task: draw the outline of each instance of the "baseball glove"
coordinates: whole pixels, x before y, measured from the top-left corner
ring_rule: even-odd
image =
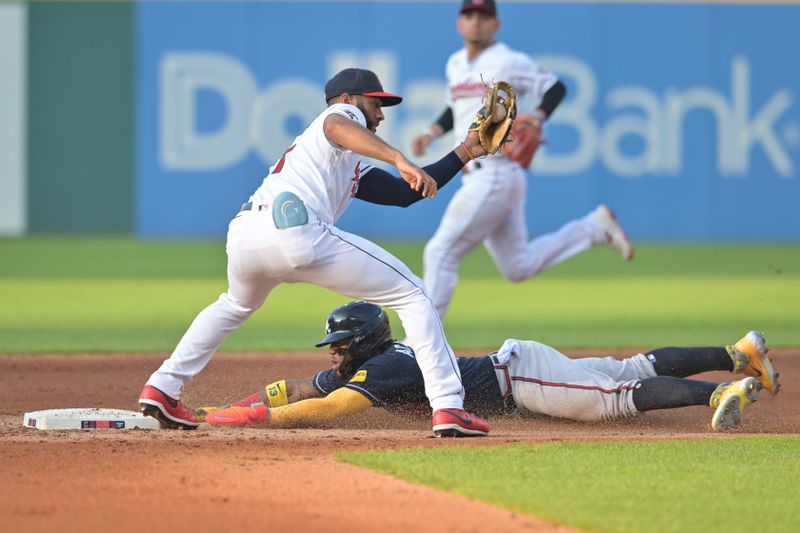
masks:
[[[509,159],[518,163],[524,168],[529,167],[536,152],[539,147],[544,141],[542,134],[541,120],[529,114],[523,114],[518,117],[513,126],[511,133],[514,142],[503,145],[502,152]]]
[[[469,127],[469,131],[478,131],[480,142],[487,154],[493,154],[499,151],[507,141],[516,117],[516,96],[513,88],[506,81],[498,81],[491,87],[484,100],[484,105],[478,112],[473,122]]]

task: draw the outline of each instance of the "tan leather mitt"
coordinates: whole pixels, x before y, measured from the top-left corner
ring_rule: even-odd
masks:
[[[494,83],[485,97],[483,106],[478,112],[473,122],[469,127],[469,131],[478,131],[481,145],[490,155],[499,151],[508,140],[517,113],[516,96],[513,88],[506,81],[499,81]]]

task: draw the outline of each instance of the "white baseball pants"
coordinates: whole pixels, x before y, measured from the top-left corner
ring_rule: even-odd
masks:
[[[437,231],[426,245],[424,255],[424,281],[440,316],[444,318],[458,280],[458,270],[461,259],[482,242],[503,276],[514,282],[525,280],[597,244],[605,244],[608,240],[603,230],[588,216],[569,222],[555,232],[540,236],[529,241],[524,211],[527,183],[526,174],[518,164],[508,161],[501,160],[483,163],[480,169],[473,169],[463,175],[463,183],[449,204]]]
[[[441,322],[421,280],[399,260],[372,242],[322,222],[310,210],[308,224],[286,229],[275,229],[270,210],[242,211],[230,222],[227,241],[229,289],[197,316],[171,355],[151,377],[147,383],[178,399],[185,385],[205,367],[222,342],[261,306],[273,288],[282,283],[306,282],[315,284],[351,298],[360,299],[396,310],[403,324],[408,342],[414,349],[425,380],[426,393],[433,409],[462,408],[464,392],[456,359],[446,340]]]
[[[582,421],[599,421],[634,415],[637,411],[632,400],[633,391],[641,380],[657,376],[652,364],[642,353],[619,361],[613,357],[572,359],[549,346],[532,341],[517,341],[518,348],[506,364],[514,400],[521,414],[534,413]]]

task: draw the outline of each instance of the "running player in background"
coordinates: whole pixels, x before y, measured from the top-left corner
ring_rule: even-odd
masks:
[[[611,357],[573,359],[542,343],[508,339],[496,353],[476,358],[457,358],[466,391],[465,408],[484,416],[541,414],[581,421],[599,421],[632,416],[645,411],[706,404],[715,410],[710,424],[715,431],[730,429],[739,423],[745,406],[755,401],[762,387],[774,395],[779,389],[778,377],[769,358],[763,334],[752,330],[735,344],[727,346],[661,348],[620,360]],[[326,335],[316,346],[329,345],[332,367],[306,379],[281,380],[225,408],[200,408],[201,415],[212,425],[248,426],[267,423],[284,426],[306,426],[326,422],[376,406],[405,414],[425,412],[426,404],[422,376],[414,360],[414,352],[409,346],[393,341],[387,313],[379,307],[365,302],[351,302],[331,311],[326,322]],[[722,384],[686,379],[687,376],[713,370],[725,370],[747,376],[740,380]],[[449,431],[443,435],[461,436],[461,432]]]
[[[437,230],[425,247],[423,278],[440,316],[444,318],[457,283],[460,260],[482,242],[502,275],[513,282],[523,281],[595,245],[611,244],[626,261],[633,257],[633,247],[609,208],[603,204],[582,218],[569,222],[558,230],[529,241],[525,217],[526,171],[541,140],[541,126],[566,95],[566,87],[555,75],[541,67],[530,57],[493,39],[500,26],[494,0],[464,0],[456,26],[464,41],[464,48],[451,55],[446,66],[447,90],[445,111],[426,131],[411,142],[414,155],[421,156],[434,139],[451,130],[459,137],[466,132],[492,80],[507,80],[521,98],[530,95],[541,102],[531,114],[519,113],[512,133],[516,140],[498,154],[469,162],[465,167],[462,185],[451,201]]]
[[[324,87],[328,106],[289,147],[229,225],[226,249],[228,257],[228,290],[200,313],[195,319],[171,355],[149,379],[139,398],[140,409],[170,428],[195,429],[201,421],[180,400],[183,388],[205,367],[222,342],[260,308],[272,290],[281,283],[310,282],[349,297],[361,298],[395,310],[401,319],[410,345],[414,346],[433,413],[434,434],[457,432],[468,437],[488,434],[488,425],[481,419],[462,410],[464,391],[456,358],[446,340],[440,319],[421,281],[402,262],[372,242],[336,228],[335,224],[354,197],[377,204],[407,206],[426,197],[431,197],[457,173],[473,154],[485,155],[475,131],[465,136],[464,143],[435,163],[421,169],[374,134],[384,117],[382,107],[400,104],[402,97],[385,92],[375,72],[351,67],[336,74]],[[361,162],[362,155],[396,166],[402,179]]]

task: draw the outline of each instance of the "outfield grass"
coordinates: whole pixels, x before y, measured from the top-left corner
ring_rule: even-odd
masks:
[[[463,264],[462,275],[446,324],[448,339],[458,349],[496,349],[506,337],[534,339],[563,348],[586,347],[653,347],[665,345],[731,342],[753,327],[763,329],[771,346],[800,346],[800,246],[675,246],[639,245],[636,260],[626,265],[609,248],[593,249],[526,282],[513,284],[502,279],[483,249],[471,254]],[[128,238],[33,238],[0,242],[0,352],[170,351],[198,312],[226,289],[224,244],[220,242],[141,242]],[[346,301],[343,297],[309,284],[278,286],[261,311],[224,343],[222,350],[310,349],[322,332],[322,322],[330,309]],[[385,246],[421,275],[422,245],[389,243]],[[403,336],[397,318],[392,319],[398,337]]]
[[[405,450],[340,453],[338,457],[345,462],[373,469],[419,484],[427,485],[568,526],[599,532],[657,531],[662,532],[702,531],[707,532],[796,532],[800,526],[800,436],[771,436],[694,441],[665,441],[523,444],[494,447],[450,447]]]

